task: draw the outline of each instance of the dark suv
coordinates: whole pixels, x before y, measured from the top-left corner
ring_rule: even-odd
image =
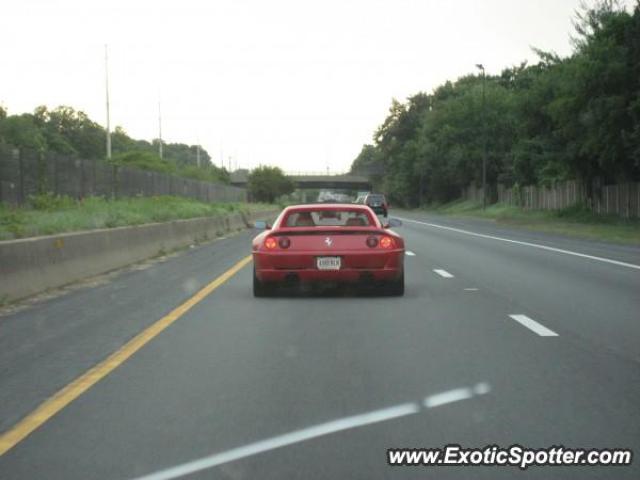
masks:
[[[386,218],[388,215],[388,205],[385,196],[382,194],[371,193],[365,196],[364,203],[369,207],[377,214],[383,214]]]

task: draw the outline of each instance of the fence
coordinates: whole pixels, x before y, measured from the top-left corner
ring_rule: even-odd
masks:
[[[227,185],[207,182],[154,172],[125,167],[116,167],[105,162],[79,159],[53,153],[41,153],[0,144],[0,201],[12,204],[23,204],[30,195],[47,192],[79,198],[94,196],[120,197],[170,195],[186,197],[205,202],[226,202],[247,201],[246,189]]]
[[[526,209],[536,209],[543,210],[564,208],[581,203],[588,205],[595,213],[617,215],[628,218],[635,217],[640,217],[640,183],[628,183],[595,187],[591,199],[588,198],[587,191],[584,185],[577,181],[569,181],[558,183],[551,187],[533,186],[522,187],[518,189],[508,188],[498,184],[497,192],[488,192],[488,198],[492,198],[501,203],[521,206]],[[464,190],[463,197],[468,200],[482,201],[482,189],[471,185]]]

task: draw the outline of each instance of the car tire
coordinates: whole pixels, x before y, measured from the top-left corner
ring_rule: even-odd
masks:
[[[254,266],[253,275],[253,296],[259,298],[266,297],[270,296],[272,292],[272,288],[267,284],[265,282],[261,282],[257,277]]]
[[[391,281],[387,286],[386,291],[388,295],[393,296],[403,296],[405,291],[404,274],[404,270],[400,275],[398,279]]]

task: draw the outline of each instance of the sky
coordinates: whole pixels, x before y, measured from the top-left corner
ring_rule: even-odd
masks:
[[[158,137],[158,105],[162,113],[163,141],[203,145],[219,166],[222,160],[233,169],[275,164],[287,172],[344,172],[386,116],[393,97],[401,101],[420,91],[429,92],[443,82],[474,72],[476,63],[484,64],[488,73],[498,73],[506,67],[537,59],[530,47],[552,50],[563,56],[571,54],[570,32],[579,0],[256,0],[163,1],[151,0],[4,0],[0,20],[0,103],[12,114],[30,112],[38,105],[68,105],[83,111],[100,124],[106,125],[104,45],[108,45],[112,128],[120,124],[131,137],[150,140]]]

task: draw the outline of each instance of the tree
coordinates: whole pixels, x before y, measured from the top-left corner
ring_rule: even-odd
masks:
[[[17,147],[22,147],[40,151],[45,151],[47,144],[45,137],[39,128],[33,115],[29,114],[23,114],[21,115],[13,115],[6,118],[0,122],[0,141],[11,144]]]
[[[350,171],[351,173],[356,174],[362,172],[366,174],[370,173],[371,171],[378,172],[381,166],[382,160],[377,150],[373,145],[365,144],[362,148],[360,153],[352,163]]]
[[[248,177],[248,189],[252,199],[255,201],[273,203],[278,197],[292,193],[294,189],[293,183],[289,178],[285,176],[281,169],[277,167],[261,166],[251,171]]]
[[[36,108],[33,114],[24,114],[7,116],[6,110],[0,106],[0,142],[44,152],[54,152],[90,160],[104,159],[106,152],[105,145],[106,131],[84,113],[68,106],[59,106],[52,110],[42,104]],[[229,183],[229,175],[227,171],[212,164],[210,156],[206,150],[198,146],[179,143],[164,144],[164,159],[159,159],[157,141],[151,142],[131,138],[122,127],[117,126],[111,135],[113,156],[112,162],[117,165],[129,166],[206,181]],[[201,160],[198,167],[198,155]]]
[[[121,153],[138,149],[142,150],[146,150],[150,151],[150,148],[144,148],[140,149],[138,143],[127,135],[126,131],[120,126],[116,126],[114,130],[111,135],[111,140],[112,150],[113,154]]]
[[[426,202],[444,202],[456,199],[467,185],[480,183],[485,131],[487,140],[487,179],[490,197],[497,184],[514,185],[548,184],[569,179],[582,180],[589,188],[595,179],[611,182],[640,180],[640,2],[636,3],[633,13],[629,13],[614,0],[600,0],[591,8],[578,13],[575,23],[574,53],[566,58],[534,48],[539,60],[537,64],[529,65],[525,62],[503,69],[500,75],[486,76],[486,111],[482,114],[482,78],[476,75],[463,76],[454,82],[448,81],[434,89],[432,93],[419,93],[402,102],[393,99],[386,119],[375,132],[373,145],[366,145],[352,164],[353,173],[377,161],[383,165],[384,176],[379,187],[397,204],[413,206]]]
[[[50,137],[52,137],[58,134],[65,138],[66,143],[72,147],[75,153],[82,158],[87,159],[92,159],[103,158],[105,154],[105,140],[106,132],[101,126],[94,122],[82,111],[77,111],[71,107],[67,106],[59,106],[53,110],[44,112],[46,120],[46,129]]]
[[[33,117],[37,126],[44,137],[46,145],[46,150],[58,153],[72,155],[77,155],[77,151],[65,136],[63,132],[56,128],[52,122],[51,124],[50,112],[46,106],[38,106],[34,111]]]
[[[172,174],[176,173],[177,169],[176,165],[166,159],[162,159],[155,153],[143,151],[131,151],[117,154],[112,157],[112,163],[116,165],[133,167],[141,169],[159,172],[167,174]]]

